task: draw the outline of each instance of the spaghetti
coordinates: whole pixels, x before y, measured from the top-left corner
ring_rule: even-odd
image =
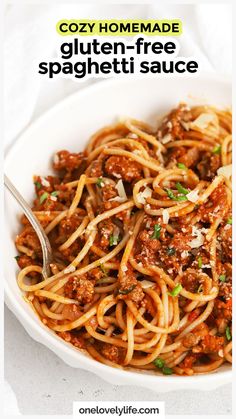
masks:
[[[231,324],[232,318],[232,268],[231,162],[232,155],[231,112],[219,110],[209,106],[188,107],[182,103],[165,117],[156,129],[140,121],[129,119],[104,128],[93,135],[84,152],[74,154],[64,150],[54,155],[53,168],[56,175],[44,177],[34,176],[36,195],[33,210],[47,233],[53,249],[54,257],[50,278],[42,278],[42,252],[37,236],[26,218],[22,217],[23,229],[16,239],[16,246],[20,254],[17,258],[19,268],[18,285],[42,321],[60,337],[76,347],[85,349],[96,360],[117,368],[133,367],[167,374],[190,375],[209,372],[232,360]]]

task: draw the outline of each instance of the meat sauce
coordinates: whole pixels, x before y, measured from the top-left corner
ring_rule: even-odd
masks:
[[[192,215],[199,219],[194,231],[189,217],[172,217],[171,222],[174,227],[174,234],[168,229],[161,216],[145,215],[133,249],[133,256],[137,264],[143,267],[157,266],[164,270],[173,280],[181,273],[180,282],[183,288],[192,293],[203,292],[205,286],[202,274],[211,275],[210,249],[205,239],[206,231],[215,220],[220,218],[221,222],[217,230],[217,272],[222,281],[219,280],[219,293],[215,301],[213,311],[207,320],[184,337],[182,343],[188,350],[188,354],[180,365],[184,368],[190,368],[209,354],[220,354],[224,344],[226,327],[231,326],[232,312],[232,226],[228,221],[231,217],[226,188],[222,182],[213,192],[206,203],[195,208]],[[120,205],[118,192],[115,185],[118,180],[122,180],[126,192],[131,191],[136,182],[144,177],[142,166],[134,160],[123,156],[104,156],[88,165],[85,153],[71,153],[63,149],[55,155],[53,166],[57,176],[34,177],[36,196],[33,207],[34,211],[61,211],[69,207],[75,194],[75,189],[67,187],[66,183],[78,178],[86,169],[88,176],[103,179],[97,187],[100,201],[95,216]],[[76,300],[76,304],[64,305],[63,314],[67,320],[74,321],[83,314],[85,305],[93,303],[96,283],[107,275],[102,268],[96,268],[83,275],[71,275],[64,288],[65,297]],[[164,158],[166,168],[181,163],[188,168],[192,168],[202,181],[210,181],[215,177],[220,166],[220,156],[197,148],[181,146],[177,148],[168,148]],[[70,217],[63,218],[49,236],[58,263],[67,263],[72,261],[83,247],[85,239],[80,237],[65,251],[58,249],[73,233],[79,226],[86,211],[83,195],[80,202],[85,213],[76,212]],[[130,300],[139,308],[143,306],[146,310],[146,318],[155,316],[155,308],[152,300],[142,289],[141,280],[146,279],[128,263],[126,271],[119,275],[115,294],[118,300]],[[124,234],[123,224],[129,217],[129,211],[123,211],[98,224],[98,231],[94,244],[107,254],[112,248],[116,237],[115,245],[120,242]],[[25,218],[22,232],[16,238],[17,247],[25,247],[28,253],[19,255],[17,262],[21,269],[32,264],[42,265],[42,255],[40,243],[33,229]],[[177,110],[171,112],[157,133],[157,139],[170,134],[175,141],[183,140],[186,136],[186,128],[184,124],[189,122],[192,117],[191,111],[184,106],[180,106]],[[115,363],[122,363],[126,352],[121,348],[105,343],[98,346],[102,356]],[[60,332],[58,335],[78,348],[84,348],[84,339],[81,332]],[[203,309],[198,307],[189,314],[188,321],[193,322],[201,313]],[[190,243],[196,238],[196,234],[204,237],[204,243],[195,249]],[[191,302],[180,296],[180,305],[183,309]],[[144,142],[144,146],[153,159],[152,146]],[[210,332],[211,328],[217,328],[218,334],[213,336]],[[169,344],[173,343],[175,336],[168,336]],[[103,178],[110,178],[111,182],[104,182]],[[44,224],[45,228],[50,223],[50,219]],[[157,225],[159,234],[154,233]],[[94,253],[94,261],[98,256]],[[31,274],[37,279],[37,274]]]

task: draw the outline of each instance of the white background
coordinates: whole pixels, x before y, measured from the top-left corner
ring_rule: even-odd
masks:
[[[34,74],[32,67],[33,60],[41,61],[47,55],[54,55],[55,41],[56,34],[52,23],[62,18],[78,17],[99,18],[179,18],[183,20],[184,34],[181,38],[181,55],[196,55],[205,70],[230,75],[231,71],[231,28],[230,9],[223,5],[175,6],[163,6],[164,2],[155,6],[119,6],[115,5],[105,6],[54,5],[50,6],[19,6],[15,4],[7,7],[6,14],[6,22],[5,63],[6,67],[5,88],[6,120],[5,146],[7,148],[27,125],[58,101],[83,86],[68,80],[61,79],[53,83],[39,80]],[[162,394],[134,387],[119,387],[110,385],[90,373],[70,368],[66,365],[45,347],[33,341],[26,333],[14,316],[6,308],[5,321],[5,377],[12,390],[6,386],[6,413],[15,412],[16,406],[15,394],[21,414],[72,414],[72,401],[87,400],[165,400],[167,414],[231,414],[231,385],[224,386],[212,392],[179,391]]]

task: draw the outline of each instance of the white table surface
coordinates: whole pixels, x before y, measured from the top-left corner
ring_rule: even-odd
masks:
[[[64,415],[72,413],[73,401],[87,401],[91,400],[98,401],[106,400],[129,401],[136,400],[143,401],[160,400],[165,401],[167,414],[189,415],[194,414],[227,415],[231,414],[231,385],[225,385],[214,391],[208,392],[178,391],[166,393],[157,393],[144,389],[131,386],[114,386],[104,381],[91,373],[69,367],[47,348],[31,339],[13,314],[6,307],[5,314],[5,377],[15,393],[21,414],[47,415],[52,414]]]

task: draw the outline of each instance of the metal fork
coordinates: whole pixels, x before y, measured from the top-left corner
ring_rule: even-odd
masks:
[[[50,265],[53,261],[53,257],[52,250],[49,240],[44,230],[36,217],[28,204],[6,175],[4,175],[4,183],[6,187],[17,201],[21,207],[25,215],[31,224],[37,235],[39,239],[41,245],[43,257],[43,265],[42,274],[45,279],[51,276]]]

